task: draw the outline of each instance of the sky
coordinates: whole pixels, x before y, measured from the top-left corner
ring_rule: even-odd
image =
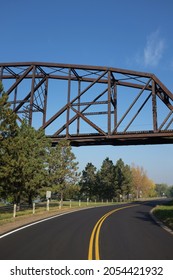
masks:
[[[164,83],[171,92],[173,92],[173,38],[172,34],[173,18],[173,0],[105,0],[89,0],[85,1],[79,0],[48,0],[5,0],[7,1],[0,0],[1,18],[1,25],[0,62],[18,62],[27,61],[50,62],[87,65],[106,66],[153,73]],[[115,163],[121,157],[126,164],[134,164],[142,167],[146,170],[148,177],[155,181],[155,183],[166,183],[173,186],[173,166],[172,162],[173,154],[173,144],[169,145],[129,146],[120,147],[102,146],[72,148],[79,164],[79,169],[83,170],[88,162],[92,162],[98,169],[107,156]]]

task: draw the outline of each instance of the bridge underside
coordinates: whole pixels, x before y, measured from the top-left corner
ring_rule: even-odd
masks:
[[[84,134],[79,136],[78,135],[74,135],[70,137],[66,138],[66,136],[58,137],[54,136],[49,136],[52,140],[52,145],[56,145],[60,139],[68,139],[70,142],[72,146],[76,146],[77,147],[81,146],[104,145],[123,146],[134,145],[143,145],[164,144],[173,144],[173,133],[171,130],[170,132],[162,133],[150,133],[152,132],[144,133],[131,133],[123,135],[124,134],[117,134],[113,136],[101,136],[98,134],[88,135]]]
[[[13,110],[17,113],[19,121],[26,119],[28,123],[36,128],[41,128],[45,130],[45,134],[52,139],[53,146],[62,139],[68,139],[73,146],[96,145],[112,145],[116,146],[129,145],[162,144],[168,144],[173,143],[173,95],[159,79],[154,74],[108,67],[36,62],[25,62],[21,63],[0,63],[0,78],[9,97],[9,102]]]

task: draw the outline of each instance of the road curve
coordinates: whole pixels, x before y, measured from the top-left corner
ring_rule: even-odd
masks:
[[[75,212],[54,218],[34,225],[0,238],[0,260],[49,260],[87,260],[91,236],[94,228],[100,219],[102,220],[97,236],[99,251],[99,259],[126,260],[144,259],[149,260],[169,260],[173,260],[173,236],[155,223],[150,216],[149,212],[159,201],[152,201],[150,202],[138,203],[138,206],[126,204],[117,206],[97,207]],[[102,219],[103,215],[106,218]]]

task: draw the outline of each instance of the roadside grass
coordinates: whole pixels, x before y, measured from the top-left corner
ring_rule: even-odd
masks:
[[[101,206],[110,205],[116,204],[116,202],[93,202],[73,201],[63,201],[63,205],[60,205],[60,203],[56,201],[51,201],[49,205],[49,210],[47,209],[47,205],[48,204],[44,203],[35,204],[35,209],[34,213],[32,208],[24,210],[18,211],[16,213],[15,219],[13,216],[13,207],[11,206],[8,210],[2,211],[0,213],[0,226],[14,221],[17,217],[17,219],[21,217],[22,218],[29,217],[33,216],[34,217],[38,215],[42,215],[45,214],[45,217],[48,213],[51,214],[57,214],[62,212],[67,211],[78,209]]]
[[[173,230],[173,201],[170,201],[169,203],[165,205],[161,205],[156,207],[153,212],[154,215],[167,226]]]
[[[16,215],[14,219],[13,214],[13,206],[10,206],[7,210],[3,211],[0,210],[0,226],[11,223],[13,223],[19,219],[25,220],[25,218],[33,217],[34,219],[38,216],[42,216],[42,218],[47,216],[55,215],[61,213],[65,211],[71,211],[79,209],[86,208],[102,206],[107,206],[120,204],[125,202],[107,201],[103,201],[99,202],[93,201],[75,201],[71,200],[67,201],[63,201],[63,206],[62,204],[61,206],[59,201],[51,200],[49,205],[49,209],[48,211],[46,202],[38,203],[35,204],[35,209],[34,213],[32,208],[28,209],[22,209],[23,206],[21,206],[21,210],[16,212]],[[153,214],[166,225],[172,229],[173,229],[173,200],[166,205],[158,206],[154,209]],[[1,205],[3,209],[3,207],[5,205]]]

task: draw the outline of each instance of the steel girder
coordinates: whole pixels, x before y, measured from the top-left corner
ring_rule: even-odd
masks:
[[[78,65],[54,63],[28,62],[18,63],[0,63],[0,78],[9,97],[8,101],[13,109],[18,114],[19,120],[26,118],[29,124],[37,128],[43,128],[47,136],[52,138],[52,143],[56,144],[59,140],[64,138],[69,140],[73,146],[92,145],[129,145],[173,143],[173,95],[159,79],[153,74],[129,70],[120,69],[109,67]]]

